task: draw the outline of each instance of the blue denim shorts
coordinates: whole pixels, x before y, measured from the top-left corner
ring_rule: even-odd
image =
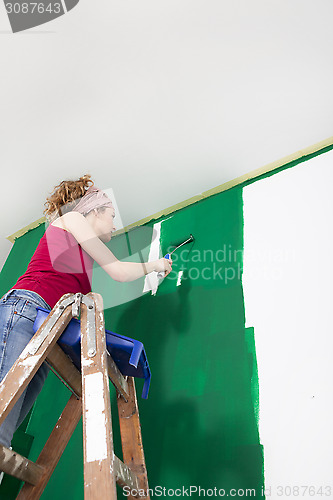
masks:
[[[34,292],[22,289],[10,289],[0,300],[0,382],[2,381],[23,350],[34,335],[33,325],[37,314],[37,307],[39,306],[51,310],[50,306],[46,303],[44,299]],[[48,366],[44,363],[39,369],[27,388],[3,423],[0,427],[0,442],[9,448],[13,434],[22,422],[32,406],[43,385],[49,370]]]

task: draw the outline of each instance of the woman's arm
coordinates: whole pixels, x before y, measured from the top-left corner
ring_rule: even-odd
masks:
[[[94,230],[84,216],[78,212],[70,212],[62,216],[62,220],[67,230],[69,230],[74,237],[81,246],[107,273],[113,279],[120,282],[127,282],[136,280],[153,271],[161,272],[165,271],[167,276],[171,271],[171,267],[172,261],[163,258],[156,261],[141,263],[123,262],[118,260],[105,244],[99,239]]]

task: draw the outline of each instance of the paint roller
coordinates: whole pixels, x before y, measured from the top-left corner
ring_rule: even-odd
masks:
[[[194,241],[194,238],[192,234],[190,234],[190,236],[187,240],[180,242],[182,243],[177,242],[176,244],[172,244],[171,246],[175,247],[173,251],[172,249],[172,252],[168,253],[163,257],[166,259],[171,259],[171,255],[179,248],[182,246],[191,242]],[[160,279],[164,278],[165,273],[164,272],[160,272],[157,275]]]

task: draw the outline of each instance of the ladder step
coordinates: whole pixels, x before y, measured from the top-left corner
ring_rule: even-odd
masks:
[[[39,482],[44,472],[44,468],[38,465],[24,457],[12,450],[7,448],[0,444],[0,470],[6,473],[30,484],[35,485]]]

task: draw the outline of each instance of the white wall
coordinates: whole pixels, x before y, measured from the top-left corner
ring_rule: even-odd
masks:
[[[333,350],[332,329],[333,279],[332,256],[333,252],[332,225],[333,202],[332,197],[333,171],[333,152],[330,152],[248,186],[244,190],[244,285],[246,324],[254,327],[259,377],[260,403],[260,420],[259,424],[260,440],[264,447],[265,478],[266,488],[271,487],[271,499],[280,498],[278,487],[299,486],[332,487],[332,491],[322,488],[323,496],[300,487],[298,498],[330,498],[327,493],[333,496],[332,454],[333,446]],[[282,498],[288,498],[289,488],[283,491]]]

